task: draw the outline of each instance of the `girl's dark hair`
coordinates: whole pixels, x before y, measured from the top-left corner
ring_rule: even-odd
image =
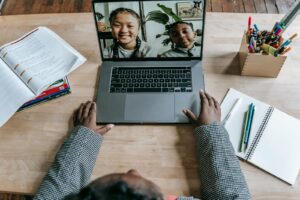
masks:
[[[132,188],[129,187],[127,183],[121,180],[118,181],[113,183],[103,187],[104,188],[95,188],[91,185],[89,185],[81,190],[78,194],[75,194],[67,196],[64,200],[163,200],[163,198],[161,194],[153,194],[149,195],[145,194],[142,194]]]
[[[128,8],[124,8],[120,7],[122,8],[118,8],[111,12],[109,19],[111,25],[112,23],[116,17],[117,15],[117,14],[126,12],[130,14],[135,17],[138,21],[139,25],[141,24],[141,19],[139,15],[133,10]]]

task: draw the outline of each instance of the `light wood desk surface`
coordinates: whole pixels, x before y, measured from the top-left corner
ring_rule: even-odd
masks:
[[[71,115],[80,103],[94,98],[97,79],[98,66],[100,61],[97,39],[91,12],[81,14],[55,14],[4,16],[0,16],[0,45],[10,42],[36,27],[42,25],[49,27],[61,36],[87,58],[87,62],[69,76],[72,88],[72,94],[46,103],[16,114],[0,130],[0,191],[5,191],[21,193],[35,193],[55,155],[71,127]],[[192,127],[187,125],[172,125],[156,126],[145,125],[141,126],[117,126],[106,136],[94,169],[92,179],[113,172],[124,172],[132,168],[139,170],[141,174],[160,185],[166,194],[198,195],[200,186],[197,171],[197,162],[195,156],[195,145]],[[236,54],[239,48],[243,32],[247,25],[248,14],[207,13],[204,47],[204,69],[206,90],[221,101],[228,88],[232,87],[274,106],[295,117],[300,118],[300,38],[292,43],[293,51],[288,54],[288,59],[281,71],[278,78],[243,77],[238,75],[239,71]],[[254,199],[300,199],[300,178],[298,178],[296,184],[292,187],[257,168],[246,163],[240,162]],[[278,15],[254,14],[253,19],[260,27],[271,28],[276,20],[278,21],[282,16]],[[300,33],[300,18],[298,18],[285,33],[290,36],[295,32]]]

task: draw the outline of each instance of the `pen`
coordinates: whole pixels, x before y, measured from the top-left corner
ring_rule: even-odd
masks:
[[[290,47],[287,48],[280,54],[283,55],[287,53],[291,50],[293,49]]]
[[[272,32],[274,32],[279,24],[277,21],[272,29]]]
[[[282,54],[287,48],[283,46],[279,48],[278,48],[277,52],[278,50],[278,54]]]
[[[297,33],[296,33],[293,35],[287,40],[282,44],[280,46],[277,51],[279,53],[277,54],[282,54],[286,49],[287,51],[286,47],[290,44],[295,37],[297,37]],[[289,52],[291,49],[288,50]]]
[[[240,152],[242,152],[244,148],[245,144],[245,142],[244,144],[246,130],[248,118],[248,109],[245,113],[244,120],[243,128],[240,142],[239,151]]]
[[[250,134],[253,120],[254,112],[255,107],[253,103],[251,103],[249,107],[249,115],[247,123],[246,135],[244,139],[245,139],[244,141],[245,145],[245,149],[243,150],[246,150],[249,142]]]
[[[252,37],[252,44],[254,49],[254,53],[255,52],[257,45],[256,46],[256,41],[254,37]]]
[[[253,45],[252,40],[251,40],[248,47],[250,53],[253,53],[255,50]]]
[[[282,33],[283,29],[281,27],[279,28],[275,31],[275,36],[280,35]]]
[[[258,24],[254,24],[254,27],[257,33],[258,31],[259,33],[259,29],[257,25]]]
[[[265,53],[270,54],[276,56],[274,57],[278,56],[279,53],[278,50],[271,46],[267,44],[263,44],[262,48]]]
[[[299,13],[300,9],[300,1],[296,1],[293,6],[292,6],[290,10],[282,19],[279,24],[282,26],[285,26],[284,29],[285,30],[296,17]]]
[[[234,111],[238,106],[241,101],[241,99],[239,98],[237,99],[236,100],[226,116],[223,120],[223,125],[225,126],[226,123],[230,117],[233,113]]]
[[[281,47],[285,47],[289,45],[295,37],[297,37],[298,34],[296,33],[293,35],[286,41],[281,45]]]

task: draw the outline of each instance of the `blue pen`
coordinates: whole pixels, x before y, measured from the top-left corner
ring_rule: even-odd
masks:
[[[254,27],[257,33],[258,32],[259,32],[258,26],[255,24],[254,23]]]
[[[288,46],[291,42],[291,40],[287,40],[280,46],[284,47]]]
[[[296,36],[297,38],[297,33],[296,33],[293,35],[281,45],[281,47],[285,47],[289,45]]]
[[[249,127],[247,136],[246,140],[245,149],[247,149],[249,142],[250,135],[251,131],[252,124],[254,116],[255,109],[255,105],[253,103],[251,115],[249,121]]]
[[[244,139],[244,143],[247,145],[249,137],[250,132],[249,131],[251,122],[253,121],[251,119],[253,115],[254,104],[252,102],[249,106],[248,113],[248,117],[246,129],[246,135]]]

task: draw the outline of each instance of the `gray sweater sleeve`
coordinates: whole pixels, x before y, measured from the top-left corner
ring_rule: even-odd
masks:
[[[77,192],[87,184],[89,180],[95,164],[96,160],[102,141],[102,136],[83,126],[76,126],[69,137],[64,142],[56,156],[53,164],[50,168],[42,183],[39,188],[34,200],[61,200],[66,196],[72,193]]]
[[[225,128],[221,125],[217,123],[212,124],[204,126],[197,127],[195,131],[197,144],[197,149],[198,157],[200,164],[200,172],[202,195],[202,200],[214,199],[214,200],[218,199],[227,200],[227,199],[244,200],[251,199],[251,198],[246,182],[241,170],[240,166],[239,161],[236,156],[234,150],[230,141],[229,136]]]

